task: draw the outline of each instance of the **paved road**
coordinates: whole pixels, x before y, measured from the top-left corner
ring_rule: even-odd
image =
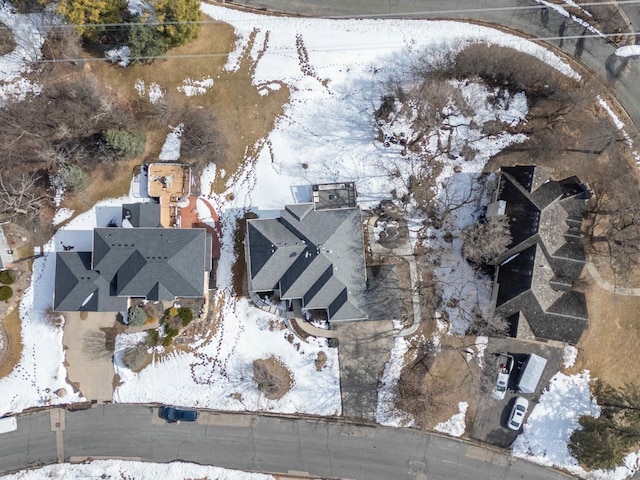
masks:
[[[241,470],[279,473],[304,472],[323,477],[371,480],[407,479],[438,480],[466,479],[473,480],[514,479],[529,480],[562,479],[566,476],[533,464],[448,438],[402,429],[356,426],[315,419],[295,419],[257,415],[201,413],[199,423],[166,424],[157,417],[157,410],[143,406],[119,405],[101,405],[84,411],[66,412],[56,409],[19,416],[18,431],[0,435],[0,473],[25,467],[56,462],[57,458],[78,461],[88,457],[122,457],[160,462],[180,460]],[[56,443],[56,433],[51,431],[57,422],[63,429]]]
[[[479,20],[506,26],[536,37],[557,38],[547,42],[561,49],[567,54],[577,59],[588,69],[597,74],[609,87],[630,115],[636,125],[640,125],[640,57],[624,63],[612,54],[616,47],[600,37],[570,38],[583,36],[583,28],[571,22],[565,23],[565,17],[550,9],[543,17],[540,5],[531,0],[304,0],[234,0],[233,3],[256,8],[265,8],[275,11],[312,16],[336,17],[431,18],[454,18]],[[640,21],[639,6],[632,4],[620,4],[634,25]]]

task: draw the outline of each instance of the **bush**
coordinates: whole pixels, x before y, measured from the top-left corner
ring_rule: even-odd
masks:
[[[74,164],[62,166],[59,170],[59,174],[64,181],[65,184],[68,189],[75,191],[79,190],[85,187],[88,182],[89,178],[88,174],[82,170],[79,166]]]
[[[132,347],[128,348],[123,354],[122,360],[124,365],[128,368],[132,370],[137,371],[142,367],[145,362],[148,355],[147,350],[148,346],[143,343]]]
[[[176,317],[178,314],[178,308],[174,307],[171,307],[168,311],[168,315],[174,317]]]
[[[143,309],[138,306],[134,306],[129,309],[128,314],[129,320],[128,324],[131,326],[139,326],[144,324],[147,320],[148,316]]]
[[[153,347],[158,345],[159,341],[159,331],[156,329],[152,330],[148,331],[147,341],[147,345]]]
[[[144,133],[138,131],[122,129],[116,129],[112,128],[107,130],[104,135],[104,138],[109,148],[115,152],[120,157],[126,159],[137,157],[143,153],[146,141],[146,137]]]
[[[10,285],[14,283],[15,281],[15,273],[10,270],[4,270],[0,271],[0,283],[1,283],[5,285]]]
[[[0,287],[0,301],[5,301],[9,299],[13,296],[13,291],[11,287],[6,285],[4,285]]]
[[[186,327],[193,319],[193,311],[190,309],[186,307],[182,307],[178,309],[178,317],[181,319],[183,327]]]
[[[199,21],[202,19],[199,0],[156,0],[151,3],[155,10],[157,21],[165,23],[157,28],[164,38],[167,48],[173,48],[190,42],[196,39],[198,35],[200,27]]]
[[[150,25],[146,25],[142,23],[133,23],[130,28],[126,42],[130,50],[130,55],[133,63],[142,63],[147,64],[151,63],[159,57],[162,57],[167,51],[167,46],[165,40],[158,30],[156,26]]]

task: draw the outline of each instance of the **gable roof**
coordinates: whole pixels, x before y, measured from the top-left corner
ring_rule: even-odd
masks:
[[[365,265],[360,208],[314,210],[313,203],[286,205],[279,218],[247,220],[246,255],[248,267],[250,292],[265,292],[278,290],[282,299],[287,300],[301,299],[305,309],[327,309],[329,320],[336,321],[361,320],[367,318],[364,301],[365,283]]]
[[[513,240],[507,252],[500,256],[494,274],[494,291],[495,311],[516,323],[525,318],[533,334],[538,337],[576,343],[586,327],[588,317],[584,294],[572,290],[571,284],[580,274],[585,262],[585,256],[580,241],[581,212],[585,209],[588,192],[575,176],[559,181],[548,180],[548,176],[540,174],[536,166],[503,167],[500,177],[500,184],[494,201],[506,201],[505,213],[508,217]]]
[[[125,228],[94,228],[93,252],[59,252],[56,256],[56,277],[54,299],[55,309],[63,311],[121,311],[126,309],[127,297],[144,297],[150,300],[173,300],[177,297],[202,297],[205,289],[204,274],[210,270],[211,262],[207,239],[208,233],[203,229]]]

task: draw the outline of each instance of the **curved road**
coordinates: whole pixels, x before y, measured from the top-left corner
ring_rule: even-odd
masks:
[[[14,471],[21,468],[65,461],[79,461],[100,456],[159,462],[178,460],[248,471],[305,475],[327,478],[347,478],[357,480],[452,480],[479,480],[510,479],[530,480],[565,479],[570,477],[534,464],[450,438],[404,429],[397,429],[375,426],[361,426],[314,418],[299,419],[249,414],[235,414],[200,411],[198,423],[167,424],[158,417],[157,408],[139,405],[103,404],[86,410],[71,412],[55,409],[18,416],[18,431],[0,435],[0,472]]]
[[[568,55],[581,62],[583,66],[600,77],[624,107],[637,127],[640,123],[640,58],[624,60],[614,56],[616,47],[609,41],[589,33],[581,39],[584,33],[583,28],[549,8],[543,13],[542,6],[531,0],[248,0],[233,0],[233,3],[257,9],[265,9],[292,14],[338,18],[343,17],[368,18],[446,18],[476,20],[508,27],[538,38],[548,38],[547,43],[559,48]],[[622,4],[620,6],[632,23],[636,32],[640,26],[640,6],[636,4]],[[635,41],[640,42],[640,36]]]

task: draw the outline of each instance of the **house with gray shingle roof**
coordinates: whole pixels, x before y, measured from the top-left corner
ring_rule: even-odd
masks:
[[[206,289],[205,277],[211,269],[211,236],[203,229],[127,228],[95,228],[93,234],[92,252],[80,252],[66,251],[56,253],[56,272],[54,296],[54,308],[58,311],[125,311],[130,297],[138,297],[156,301],[172,301],[177,297],[203,297]]]
[[[504,215],[508,217],[512,241],[506,252],[496,259],[492,299],[494,311],[506,318],[515,337],[552,339],[576,344],[588,323],[588,314],[584,294],[573,288],[574,281],[579,277],[586,261],[581,242],[582,213],[590,194],[587,188],[575,176],[558,181],[552,180],[543,168],[532,166],[502,167],[493,204],[487,209],[487,215]]]
[[[278,218],[248,220],[245,244],[246,261],[248,269],[248,285],[250,294],[258,306],[262,304],[257,294],[275,294],[289,306],[286,310],[273,311],[285,316],[300,316],[300,309],[325,311],[330,322],[343,322],[367,319],[365,300],[366,276],[361,212],[355,203],[355,186],[351,183],[313,186],[314,202],[286,205]]]

